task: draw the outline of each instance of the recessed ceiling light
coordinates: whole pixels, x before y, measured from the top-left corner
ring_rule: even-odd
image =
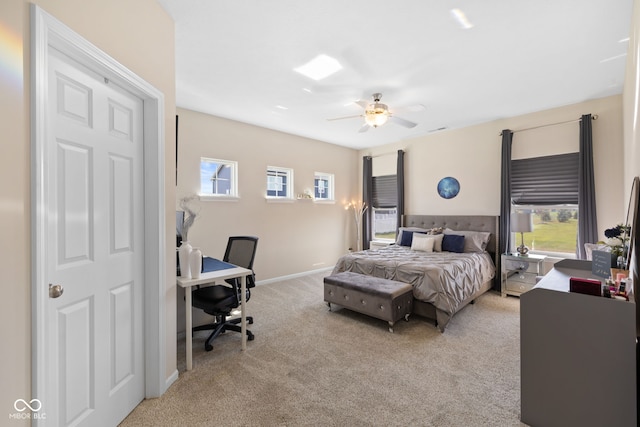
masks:
[[[309,93],[312,93],[312,90],[308,88],[303,88],[302,90]]]
[[[451,14],[458,23],[463,29],[469,29],[473,27],[473,25],[468,19],[464,13],[460,9],[454,8],[456,9],[451,9]]]
[[[302,66],[293,69],[297,72],[317,81],[325,78],[344,68],[336,59],[323,54],[321,54]]]

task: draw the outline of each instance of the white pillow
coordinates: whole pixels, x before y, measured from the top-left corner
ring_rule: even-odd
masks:
[[[446,234],[457,235],[461,235],[465,236],[464,247],[464,252],[485,252],[487,246],[489,242],[491,234],[490,232],[468,231],[464,231],[454,230],[446,228],[443,233]]]
[[[434,251],[437,252],[442,252],[442,244],[444,236],[444,234],[437,234],[433,235],[427,235],[430,237],[434,239]]]
[[[412,242],[411,249],[416,251],[433,252],[435,240],[435,236],[432,236],[424,234],[414,233]]]

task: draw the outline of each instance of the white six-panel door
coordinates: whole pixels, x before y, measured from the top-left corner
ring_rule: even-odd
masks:
[[[49,421],[55,425],[117,425],[145,396],[144,380],[143,303],[144,292],[143,107],[142,100],[51,48],[49,53],[48,80],[48,126],[45,160],[48,164],[46,181],[49,203],[47,216],[47,275],[51,285],[60,285],[64,292],[58,297],[49,298],[47,308],[48,347],[46,404]]]

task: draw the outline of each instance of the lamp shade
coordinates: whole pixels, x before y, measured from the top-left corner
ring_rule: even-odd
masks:
[[[511,232],[533,232],[533,221],[531,213],[512,213],[510,219],[511,225],[510,223]]]

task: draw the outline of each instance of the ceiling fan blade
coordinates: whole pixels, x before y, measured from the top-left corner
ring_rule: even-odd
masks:
[[[389,116],[389,121],[404,127],[408,128],[412,128],[418,125],[417,124],[417,123],[412,122],[395,116]]]
[[[369,102],[362,100],[357,100],[359,101],[354,101],[354,104],[356,104],[360,106],[364,109],[365,109],[369,106]]]
[[[333,121],[347,119],[362,117],[362,115],[354,115],[352,116],[348,116],[335,118],[325,119],[328,121]]]
[[[358,133],[363,133],[368,131],[369,130],[371,126],[366,123],[358,130]]]

